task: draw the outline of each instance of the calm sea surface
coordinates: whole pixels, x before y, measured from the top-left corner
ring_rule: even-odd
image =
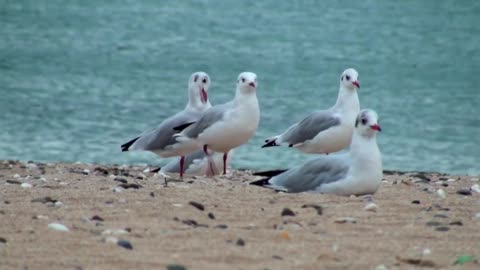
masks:
[[[149,153],[120,153],[120,144],[185,107],[188,76],[194,71],[202,70],[210,74],[213,82],[209,94],[213,104],[223,103],[233,97],[236,77],[242,70],[258,73],[259,83],[258,95],[262,112],[260,125],[256,137],[236,151],[232,165],[237,168],[271,169],[288,167],[313,157],[291,149],[270,148],[260,149],[264,138],[278,133],[313,110],[327,108],[335,102],[340,72],[351,66],[359,71],[361,86],[359,93],[362,108],[373,108],[379,113],[383,130],[378,139],[386,169],[433,171],[456,173],[480,174],[480,22],[480,0],[410,1],[173,1],[38,1],[0,0],[0,159],[128,164],[163,164],[167,161]]]

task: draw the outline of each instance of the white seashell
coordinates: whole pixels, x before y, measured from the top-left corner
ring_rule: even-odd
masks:
[[[33,186],[29,183],[22,183],[21,186],[23,188],[32,188]]]
[[[70,230],[64,225],[59,223],[50,223],[49,225],[48,223],[48,228],[51,229],[58,231],[67,232]]]
[[[447,198],[446,197],[446,194],[443,189],[438,189],[437,192],[438,196],[442,198],[443,199]]]
[[[375,212],[377,211],[378,207],[375,203],[371,202],[367,204],[364,208],[364,210],[368,211]]]

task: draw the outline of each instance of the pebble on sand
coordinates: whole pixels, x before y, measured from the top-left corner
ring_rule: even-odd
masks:
[[[245,246],[245,242],[242,238],[238,238],[237,242],[236,240],[236,245],[239,246]]]
[[[295,214],[292,210],[288,208],[284,208],[281,213],[281,216],[295,216]]]
[[[457,192],[457,194],[467,196],[471,196],[472,194],[471,190],[469,189],[459,189]]]
[[[341,224],[348,223],[356,224],[357,223],[356,219],[355,219],[351,217],[340,217],[342,218],[338,218],[333,222]]]
[[[205,207],[200,203],[192,201],[190,201],[189,204],[201,211],[204,211]]]
[[[170,264],[172,265],[167,265],[166,269],[169,270],[187,270],[187,268],[185,266],[176,264]]]
[[[33,186],[29,183],[22,183],[21,186],[23,188],[32,188]]]
[[[437,192],[438,196],[443,199],[447,198],[446,197],[446,194],[444,190],[442,189],[438,189]]]
[[[133,250],[133,246],[132,245],[129,241],[125,240],[118,240],[117,243],[117,245],[126,249]]]
[[[377,211],[378,207],[376,204],[371,202],[372,203],[368,203],[364,208],[364,210],[368,211],[375,212]]]
[[[49,225],[48,223],[48,228],[51,229],[58,231],[67,232],[70,230],[64,225],[59,223],[50,223]]]

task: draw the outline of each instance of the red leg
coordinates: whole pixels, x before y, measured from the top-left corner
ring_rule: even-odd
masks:
[[[225,176],[226,172],[226,168],[227,164],[226,163],[228,155],[228,152],[226,152],[225,154],[224,152],[223,159],[223,173]]]
[[[180,177],[183,178],[184,170],[184,161],[185,157],[183,156],[181,156],[180,161]]]

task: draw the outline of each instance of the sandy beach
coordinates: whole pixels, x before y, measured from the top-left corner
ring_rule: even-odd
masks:
[[[1,161],[0,169],[0,269],[276,269],[479,269],[478,261],[467,262],[461,266],[454,264],[459,256],[472,256],[480,260],[480,193],[471,190],[472,185],[479,184],[478,177],[445,175],[436,173],[413,173],[385,172],[383,184],[373,197],[345,197],[315,194],[286,194],[248,184],[256,178],[248,171],[234,171],[227,175],[213,178],[187,177],[182,181],[172,180],[166,186],[163,180],[143,167],[112,166],[79,164],[50,164]],[[445,194],[437,194],[440,188]]]

